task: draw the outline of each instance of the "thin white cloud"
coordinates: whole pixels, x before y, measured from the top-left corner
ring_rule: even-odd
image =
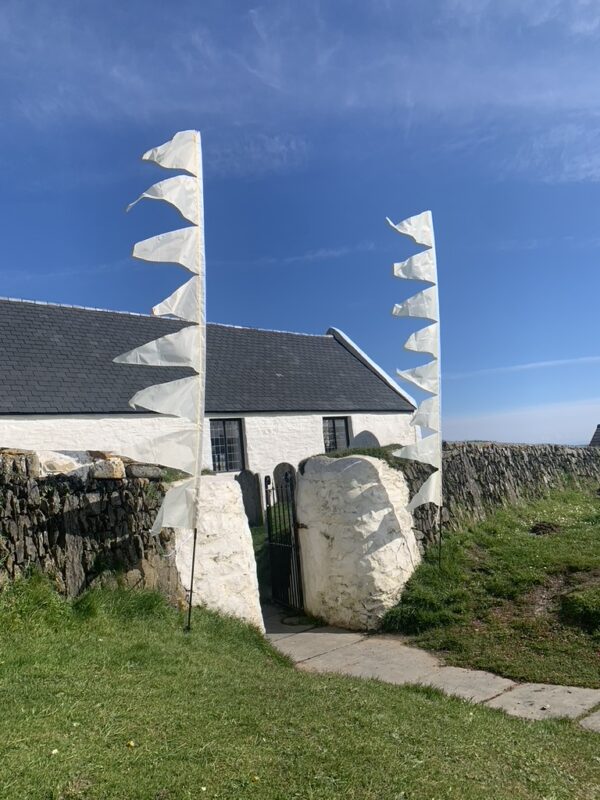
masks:
[[[371,241],[363,241],[356,244],[333,247],[325,247],[307,251],[303,253],[279,257],[268,256],[241,261],[213,260],[212,264],[224,266],[241,264],[247,266],[289,265],[297,263],[307,263],[334,260],[363,252],[371,252],[375,250],[375,244]]]
[[[12,280],[25,281],[33,281],[37,282],[65,278],[78,277],[82,277],[86,275],[124,270],[131,267],[131,263],[130,259],[120,259],[115,261],[92,265],[42,271],[18,270],[12,269],[10,270],[0,269],[0,279],[4,281]]]
[[[600,356],[585,356],[568,359],[561,359],[540,361],[504,366],[500,366],[456,373],[445,373],[444,378],[448,380],[453,380],[477,377],[484,375],[493,375],[507,373],[525,372],[533,370],[569,366],[581,366],[593,364],[600,364]]]
[[[180,2],[177,15],[161,4],[147,4],[143,20],[136,19],[137,4],[112,4],[108,15],[98,3],[48,3],[41,0],[4,0],[0,9],[0,88],[4,95],[2,127],[7,131],[26,120],[45,134],[51,126],[84,121],[100,126],[122,121],[145,125],[173,119],[211,131],[260,129],[261,133],[237,148],[226,142],[215,147],[216,168],[233,175],[295,170],[310,156],[308,132],[322,125],[360,119],[361,124],[400,129],[410,141],[428,124],[438,132],[435,149],[484,151],[508,134],[528,141],[515,158],[505,159],[504,170],[553,181],[600,180],[600,137],[596,115],[600,113],[600,83],[597,79],[600,4],[579,0],[434,0],[426,7],[416,3],[403,15],[393,3],[360,3],[342,26],[335,3],[303,2],[301,15],[291,0],[271,0],[241,13],[223,14],[220,2]],[[566,122],[552,126],[558,115]]]
[[[257,133],[253,134],[247,131],[236,139],[230,137],[206,137],[204,149],[208,171],[227,177],[244,177],[295,171],[306,162],[309,147],[304,137],[282,133],[277,134]]]
[[[600,419],[600,398],[592,398],[584,400],[551,404],[543,404],[515,409],[510,411],[477,415],[444,417],[444,437],[449,440],[478,440],[508,442],[569,444],[580,445],[589,443]]]

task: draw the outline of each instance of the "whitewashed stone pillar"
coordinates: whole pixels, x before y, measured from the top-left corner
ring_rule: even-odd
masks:
[[[397,602],[406,582],[421,559],[414,531],[412,516],[408,510],[409,490],[404,475],[381,460],[364,456],[350,456],[338,459],[316,456],[305,462],[304,474],[298,476],[297,502],[305,607],[306,611],[334,625],[356,630],[369,630],[377,628],[385,612]]]
[[[223,480],[218,476],[203,476],[200,491],[198,535],[193,593],[194,605],[203,605],[218,612],[239,618],[252,624],[264,631],[252,538],[245,513],[240,486],[236,481]],[[190,530],[177,530],[176,562],[182,585],[189,590],[193,537]]]

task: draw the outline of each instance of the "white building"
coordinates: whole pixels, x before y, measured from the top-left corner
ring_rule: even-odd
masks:
[[[283,462],[296,467],[301,460],[316,454],[347,447],[411,443],[415,440],[415,429],[410,424],[414,405],[390,378],[339,331],[331,329],[324,335],[310,335],[209,324],[207,330],[206,434],[203,445],[203,467],[233,476],[245,469],[265,476]],[[178,428],[179,419],[133,410],[127,402],[139,389],[192,374],[190,370],[114,364],[114,356],[181,328],[185,323],[142,315],[0,299],[0,447],[40,450],[78,451],[87,450],[110,451],[126,456],[133,441]]]

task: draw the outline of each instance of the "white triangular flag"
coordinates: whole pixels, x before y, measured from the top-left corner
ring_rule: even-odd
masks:
[[[398,376],[412,383],[419,388],[431,394],[439,394],[439,377],[437,361],[434,360],[424,365],[404,371],[397,370]]]
[[[150,532],[157,535],[164,528],[193,529],[196,525],[195,492],[196,482],[195,478],[190,478],[174,485],[167,491]]]
[[[418,491],[408,504],[408,510],[412,511],[419,506],[428,503],[434,503],[437,507],[442,507],[442,489],[441,470],[438,469],[430,475],[422,485]]]
[[[418,244],[432,248],[434,241],[432,217],[430,210],[424,212],[406,219],[396,224],[386,217],[388,224],[399,233],[407,236],[411,238]]]
[[[170,296],[160,303],[153,307],[152,312],[155,316],[160,316],[171,315],[190,322],[199,322],[199,316],[198,293],[200,278],[194,277],[186,283],[176,289]]]
[[[398,450],[393,452],[393,455],[399,458],[413,460],[428,464],[440,468],[441,464],[441,444],[439,435],[435,433],[420,440],[413,444],[407,445]]]
[[[198,225],[200,218],[200,206],[198,190],[198,180],[192,177],[181,175],[156,183],[127,207],[127,212],[142,199],[163,200],[176,208],[186,220]]]
[[[438,396],[433,396],[422,401],[415,412],[410,422],[411,426],[418,426],[428,428],[439,433],[440,427],[440,404]]]
[[[198,467],[199,453],[199,437],[196,425],[182,423],[182,427],[168,433],[150,438],[139,439],[134,442],[121,444],[118,453],[141,463],[151,463],[174,468],[195,475]]]
[[[407,299],[403,302],[395,305],[392,312],[394,316],[401,317],[413,317],[426,319],[437,321],[439,317],[437,286],[432,286]]]
[[[152,341],[118,356],[114,359],[115,363],[133,364],[148,366],[188,366],[199,372],[200,368],[196,355],[199,351],[200,337],[200,326],[192,325]]]
[[[411,334],[404,345],[404,349],[411,351],[430,354],[435,358],[439,358],[439,344],[438,323],[434,323]]]
[[[198,132],[193,130],[177,132],[171,140],[144,153],[141,160],[153,161],[164,168],[173,169],[183,169],[195,176],[199,175],[199,154],[200,136]]]
[[[198,375],[151,386],[139,391],[130,399],[129,403],[132,408],[140,407],[157,413],[176,416],[195,422],[197,418],[200,376]]]
[[[405,279],[420,280],[435,284],[437,281],[437,272],[435,255],[433,250],[429,249],[410,258],[402,262],[394,263],[393,268],[394,276]]]
[[[133,248],[132,257],[147,261],[179,264],[195,274],[200,271],[200,262],[199,231],[197,227],[187,227],[155,236],[136,243]]]

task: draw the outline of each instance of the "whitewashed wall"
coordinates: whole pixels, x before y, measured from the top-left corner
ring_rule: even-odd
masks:
[[[307,460],[303,474],[298,477],[297,505],[305,610],[330,624],[357,630],[370,630],[378,627],[385,612],[397,603],[404,585],[420,561],[420,556],[411,514],[407,509],[409,490],[404,474],[393,469],[381,460],[363,456],[350,456],[338,459],[320,456]]]
[[[412,443],[415,439],[415,428],[410,425],[411,414],[382,413],[360,414],[342,411],[336,413],[328,412],[305,414],[246,414],[243,422],[247,468],[262,475],[270,474],[278,463],[287,462],[295,466],[302,460],[324,451],[322,420],[324,416],[346,416],[350,418],[351,445],[370,444],[365,431],[375,437],[379,445]],[[0,416],[0,446],[34,450],[77,451],[94,450],[111,451],[124,456],[128,456],[128,447],[141,437],[148,437],[173,431],[185,423],[176,418],[149,414],[132,415],[42,415]],[[203,445],[203,468],[212,468],[208,420]],[[210,415],[213,419],[230,417],[235,415]]]
[[[192,599],[195,605],[204,605],[212,609],[244,620],[264,631],[259,595],[256,567],[251,535],[244,509],[240,487],[235,481],[222,481],[219,476],[204,476],[201,483],[199,516],[200,524],[197,540],[196,561]],[[182,585],[189,591],[193,548],[193,532],[179,529],[176,533],[176,563]]]

